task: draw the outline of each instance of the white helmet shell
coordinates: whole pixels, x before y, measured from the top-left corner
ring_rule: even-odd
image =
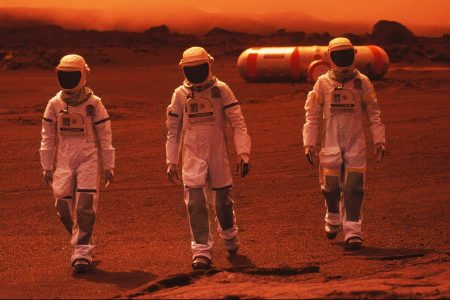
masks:
[[[64,88],[60,86],[64,91],[69,92],[75,92],[81,89],[86,83],[86,79],[87,75],[90,71],[90,70],[83,57],[79,55],[75,54],[70,54],[61,58],[59,65],[56,67],[56,71],[64,71],[68,72],[79,71],[81,72],[81,77],[79,82],[74,88],[68,89]]]
[[[357,51],[356,50],[349,39],[344,37],[337,37],[339,38],[335,38],[329,42],[328,46],[327,57],[332,69],[338,72],[345,72],[353,70],[355,67],[355,59],[353,62],[350,66],[342,67],[336,65],[331,58],[331,53],[335,51],[353,49],[353,50],[356,55]]]
[[[212,63],[214,59],[204,48],[196,46],[184,50],[183,55],[181,61],[180,59],[179,66],[183,69],[183,73],[185,77],[185,81],[189,86],[193,86],[200,87],[206,84],[211,81],[214,77],[212,73]],[[192,67],[199,66],[206,63],[208,64],[208,73],[205,79],[201,82],[191,82],[185,72],[184,67]]]
[[[183,54],[182,58],[179,64],[181,67],[188,66],[194,66],[202,64],[206,62],[210,63],[214,61],[214,59],[204,48],[196,46],[189,48],[184,51]]]

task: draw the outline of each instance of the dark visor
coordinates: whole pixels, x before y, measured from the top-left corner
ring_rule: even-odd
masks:
[[[209,63],[205,63],[200,65],[194,66],[189,66],[183,67],[183,71],[187,80],[190,82],[194,84],[198,84],[203,82],[208,78],[209,72]]]
[[[336,66],[340,67],[348,67],[352,65],[354,61],[355,56],[354,49],[345,49],[347,50],[342,50],[332,51],[330,55],[332,60]]]
[[[81,77],[81,71],[62,71],[58,70],[57,73],[58,81],[61,87],[65,89],[72,89],[76,87],[80,81]]]

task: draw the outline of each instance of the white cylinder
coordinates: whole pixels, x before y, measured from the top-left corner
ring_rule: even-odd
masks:
[[[252,48],[246,49],[239,57],[237,63],[238,70],[243,78],[249,82],[282,81],[293,81],[316,80],[321,71],[327,70],[323,65],[328,63],[326,54],[327,50],[327,46],[295,46],[293,47],[274,47]],[[371,79],[379,79],[383,77],[387,71],[389,66],[389,58],[386,52],[380,47],[373,45],[355,46],[357,53],[355,57],[355,63],[357,68]]]

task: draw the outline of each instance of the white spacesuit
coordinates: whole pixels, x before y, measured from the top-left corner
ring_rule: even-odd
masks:
[[[168,169],[168,175],[171,182],[178,181],[178,165],[181,148],[183,157],[182,176],[184,187],[184,199],[187,207],[192,239],[191,246],[193,254],[193,269],[200,269],[210,267],[213,242],[209,228],[208,209],[210,205],[215,212],[219,235],[224,239],[226,248],[230,254],[235,254],[239,246],[237,235],[238,230],[233,208],[232,189],[233,183],[228,159],[225,130],[229,122],[234,130],[234,140],[237,153],[240,159],[239,166],[240,173],[243,178],[249,171],[249,160],[251,141],[240,106],[230,88],[224,83],[212,75],[211,68],[212,58],[202,47],[191,47],[184,52],[180,65],[186,78],[183,84],[175,90],[170,104],[167,109],[167,124],[168,132],[166,146],[166,161]]]
[[[356,51],[349,40],[345,38],[335,38],[328,45],[328,56],[332,68],[325,74],[320,76],[313,89],[308,95],[305,106],[306,116],[306,122],[303,129],[303,141],[306,157],[311,164],[315,166],[315,149],[319,126],[320,112],[323,111],[323,127],[322,148],[319,154],[320,162],[319,166],[321,190],[324,197],[327,209],[325,217],[325,229],[328,239],[334,239],[342,226],[347,249],[357,249],[361,247],[363,239],[361,228],[362,215],[361,209],[365,188],[366,156],[366,144],[364,135],[363,120],[366,113],[369,123],[378,162],[383,158],[385,150],[385,128],[380,119],[380,111],[374,89],[369,79],[355,68],[354,61]],[[343,197],[343,210],[341,199]]]
[[[110,121],[108,114],[102,102],[85,84],[89,69],[84,59],[78,55],[72,54],[63,57],[56,69],[59,84],[62,90],[50,99],[46,108],[42,124],[42,138],[40,150],[41,164],[44,171],[44,178],[52,188],[56,201],[55,205],[57,213],[63,224],[72,236],[71,241],[74,249],[71,261],[75,272],[84,272],[88,270],[92,260],[93,241],[92,236],[98,200],[100,173],[99,175],[100,156],[105,174],[107,185],[112,182],[115,157],[115,151],[111,143],[112,137]],[[56,168],[54,168],[54,156],[56,150]]]

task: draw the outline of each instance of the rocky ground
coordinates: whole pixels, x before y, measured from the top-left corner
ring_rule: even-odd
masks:
[[[26,65],[14,71],[0,70],[0,124],[1,128],[0,185],[0,298],[107,298],[111,297],[200,298],[248,297],[273,298],[309,297],[348,298],[384,298],[389,297],[450,298],[449,270],[450,236],[448,226],[450,182],[450,140],[449,117],[450,70],[446,64],[429,63],[426,67],[405,62],[394,64],[383,80],[374,82],[387,131],[387,155],[382,165],[375,165],[373,155],[368,155],[367,195],[364,204],[365,248],[357,252],[344,252],[342,236],[331,242],[324,237],[323,228],[324,207],[319,188],[317,170],[306,163],[301,145],[301,127],[304,122],[304,104],[307,91],[313,87],[307,83],[249,84],[240,78],[235,68],[237,54],[218,53],[214,72],[230,85],[241,102],[253,142],[250,176],[242,179],[234,174],[236,209],[242,244],[238,257],[228,257],[219,238],[215,237],[214,269],[206,274],[192,273],[190,267],[189,232],[181,186],[170,186],[165,175],[165,110],[174,88],[183,80],[177,65],[181,54],[178,47],[169,47],[155,51],[109,47],[102,50],[93,49],[87,59],[92,69],[88,84],[102,97],[111,116],[117,157],[116,180],[108,190],[102,188],[95,232],[96,244],[93,273],[73,277],[69,263],[70,253],[69,237],[56,217],[51,192],[42,181],[38,152],[40,140],[41,119],[47,100],[58,91],[54,71]]]

